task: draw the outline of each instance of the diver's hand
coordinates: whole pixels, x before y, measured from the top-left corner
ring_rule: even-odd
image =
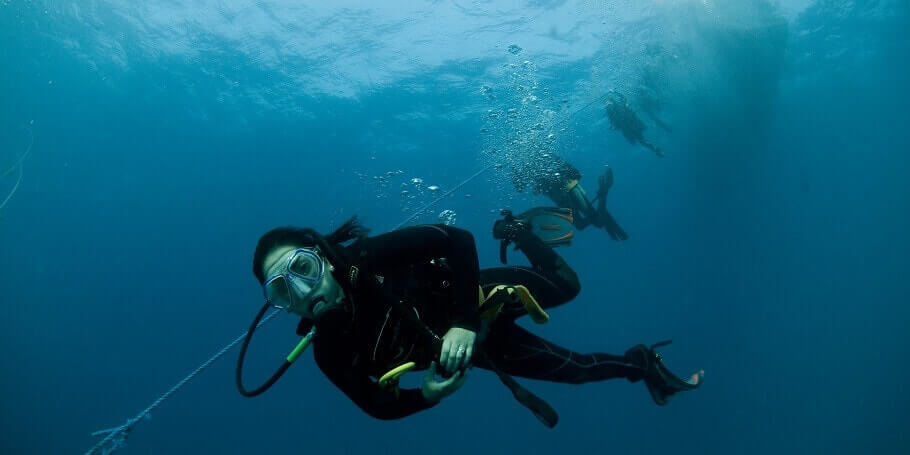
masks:
[[[443,337],[443,342],[440,354],[440,365],[444,367],[447,372],[451,373],[464,368],[469,364],[473,354],[474,344],[476,337],[476,333],[467,329],[456,327],[452,327]]]
[[[607,168],[603,175],[598,178],[598,186],[597,195],[600,197],[604,197],[612,186],[614,181],[614,178],[612,168]]]
[[[441,381],[436,381],[437,367],[435,360],[431,364],[424,378],[421,392],[425,399],[432,402],[437,402],[457,391],[461,387],[465,381],[467,376],[466,370],[460,370],[448,378]]]

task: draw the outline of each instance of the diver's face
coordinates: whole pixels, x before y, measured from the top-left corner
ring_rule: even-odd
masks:
[[[331,309],[342,306],[344,296],[341,287],[334,278],[332,274],[333,267],[316,249],[291,246],[282,246],[274,249],[267,254],[263,264],[265,278],[264,291],[267,300],[274,306],[310,319],[316,320]]]

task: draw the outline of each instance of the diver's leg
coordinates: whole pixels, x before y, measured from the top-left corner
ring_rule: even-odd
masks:
[[[622,356],[605,353],[594,353],[582,354],[571,351],[539,337],[516,325],[513,321],[499,320],[493,324],[483,346],[483,355],[475,356],[475,365],[484,369],[497,370],[506,374],[533,379],[564,383],[576,384],[620,378],[624,378],[632,382],[644,381],[655,403],[663,407],[674,394],[696,389],[702,384],[704,375],[703,369],[686,378],[679,378],[667,369],[655,348],[667,342],[650,347],[639,345],[630,349]]]
[[[572,195],[572,191],[560,188],[553,192],[545,193],[552,202],[555,207],[572,209],[573,215],[573,220],[572,225],[579,230],[583,230],[592,223],[593,208],[588,215],[585,212],[585,208],[583,204],[579,204],[578,200]]]
[[[503,267],[480,270],[480,284],[488,289],[499,284],[523,284],[535,297],[545,307],[556,306],[574,298],[580,291],[581,285],[576,273],[552,247],[535,235],[528,224],[515,218],[507,218],[494,223],[494,238],[515,243],[516,247],[524,253],[533,267]]]
[[[580,291],[581,285],[577,275],[574,271],[556,251],[531,232],[523,232],[516,240],[516,244],[531,262],[532,267],[509,266],[485,269],[481,269],[479,280],[485,293],[497,285],[524,285],[541,306],[546,309],[561,305],[575,298]],[[513,319],[525,314],[524,308],[516,305],[516,308],[503,308],[503,316]]]
[[[580,200],[574,195],[572,190],[567,191],[560,189],[555,193],[546,194],[556,207],[567,208],[571,209],[573,213],[573,221],[572,225],[579,230],[582,230],[593,223],[596,219],[593,207],[586,210],[586,205],[590,207],[590,203],[585,204],[585,199],[583,198]]]
[[[604,228],[610,237],[615,240],[622,241],[626,240],[630,237],[618,224],[614,217],[609,212],[606,207],[606,203],[608,192],[613,184],[613,175],[612,168],[608,168],[598,181],[599,185],[597,199],[598,204],[597,211],[597,216],[599,221],[597,225]]]
[[[656,115],[652,114],[649,113],[649,116],[655,123],[657,125],[664,130],[669,133],[672,133],[672,128],[666,123]]]
[[[575,214],[573,214],[573,221],[572,225],[579,230],[583,230],[590,225],[594,223],[594,221],[578,213]]]
[[[610,237],[616,240],[625,240],[629,237],[605,208],[607,190],[598,189],[598,198],[595,199],[599,206],[595,208],[580,185],[576,185],[569,193],[573,202],[573,208],[578,211],[579,216],[576,216],[576,222],[573,224],[579,229],[583,229],[591,224],[597,227],[604,228]]]
[[[559,306],[571,300],[578,294],[580,287],[576,279],[567,279],[556,273],[548,273],[530,268],[517,266],[507,266],[480,270],[480,282],[485,294],[498,285],[521,285],[527,288],[530,293],[542,308],[546,309]],[[515,306],[508,306],[503,309],[499,316],[509,319],[514,319],[527,314],[520,302],[513,302]]]
[[[639,139],[639,141],[642,145],[648,148],[654,152],[658,157],[664,157],[664,155],[660,148],[648,142],[643,138]]]
[[[630,360],[625,357],[606,353],[595,353],[583,354],[571,351],[539,337],[507,320],[499,320],[492,326],[489,334],[482,347],[486,356],[475,356],[475,365],[485,369],[494,367],[507,374],[525,378],[575,384],[619,378],[624,378],[634,381],[642,379],[644,372],[641,364]]]
[[[569,265],[553,248],[529,231],[521,233],[515,243],[518,248],[525,254],[532,266],[532,271],[537,273],[532,277],[526,273],[515,275],[514,279],[520,279],[533,294],[533,289],[543,290],[550,286],[548,282],[556,283],[556,288],[560,291],[557,299],[563,303],[576,297],[580,291],[581,285],[576,273]]]
[[[595,208],[587,197],[583,188],[577,183],[572,189],[568,191],[569,200],[571,201],[571,208],[588,219],[595,220],[597,214]]]

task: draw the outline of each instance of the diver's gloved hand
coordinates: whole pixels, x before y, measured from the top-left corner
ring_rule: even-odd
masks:
[[[421,390],[422,394],[426,400],[433,402],[437,402],[457,391],[464,383],[467,377],[466,370],[459,370],[454,374],[448,378],[441,381],[436,381],[437,371],[437,365],[434,360],[431,364],[424,378]]]
[[[704,376],[704,370],[700,370],[686,378],[680,378],[674,374],[665,366],[661,355],[656,352],[656,348],[668,345],[671,341],[664,341],[653,345],[649,347],[641,344],[629,349],[625,354],[626,359],[642,368],[642,376],[637,378],[630,378],[633,382],[643,379],[655,403],[660,406],[666,405],[670,397],[680,392],[694,390],[702,384]]]
[[[467,367],[470,363],[473,354],[476,337],[476,333],[467,329],[456,327],[451,327],[443,337],[443,341],[439,360],[441,365],[450,374]]]

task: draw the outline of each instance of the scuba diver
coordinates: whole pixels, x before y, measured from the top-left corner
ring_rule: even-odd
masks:
[[[663,406],[672,395],[697,388],[702,382],[703,370],[683,380],[669,372],[655,349],[669,342],[631,347],[623,356],[604,353],[578,354],[537,336],[517,324],[515,319],[527,314],[538,324],[548,321],[546,310],[569,302],[581,291],[575,271],[549,246],[539,239],[522,219],[508,215],[494,224],[494,237],[524,252],[532,267],[507,266],[480,270],[474,238],[469,232],[446,225],[426,225],[404,228],[370,238],[354,217],[326,237],[313,230],[288,227],[271,230],[260,238],[253,257],[253,272],[263,289],[266,301],[252,323],[241,348],[236,373],[237,387],[244,396],[255,396],[268,389],[311,342],[316,363],[329,380],[370,416],[381,419],[399,419],[434,406],[463,385],[468,369],[474,366],[494,372],[519,402],[549,427],[555,426],[559,415],[545,402],[519,384],[511,376],[575,384],[619,378],[644,382],[656,403]],[[270,306],[302,316],[296,332],[305,336],[271,378],[255,390],[245,389],[242,379],[243,360],[254,331]],[[420,389],[400,389],[398,378],[408,370],[427,370]]]
[[[660,148],[648,142],[644,137],[643,133],[646,128],[646,126],[631,108],[622,94],[612,90],[606,102],[606,112],[611,125],[611,129],[620,130],[628,141],[633,144],[640,144],[650,149],[659,157],[663,157],[664,155]]]
[[[548,207],[537,207],[523,213],[518,217],[530,221],[535,232],[550,245],[564,245],[569,243],[574,234],[571,227],[584,229],[590,225],[604,229],[613,240],[622,241],[627,240],[629,236],[606,208],[607,195],[614,182],[613,169],[609,168],[598,178],[598,189],[594,200],[589,200],[583,187],[579,183],[582,174],[572,165],[556,155],[548,154],[545,161],[532,163],[513,169],[513,183],[517,191],[522,192],[531,180],[534,194],[543,194],[550,198],[558,208]]]

